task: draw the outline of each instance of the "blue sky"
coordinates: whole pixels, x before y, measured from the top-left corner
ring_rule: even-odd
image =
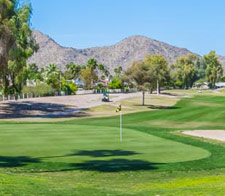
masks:
[[[186,48],[199,54],[205,54],[214,49],[218,54],[225,55],[225,1],[223,0],[141,0],[30,0],[33,8],[32,27],[41,31],[46,34],[50,35],[54,39],[61,45],[78,48],[83,48],[97,46],[111,45],[131,35],[143,35],[177,46]]]

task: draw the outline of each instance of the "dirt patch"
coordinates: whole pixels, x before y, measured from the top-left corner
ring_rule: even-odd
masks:
[[[197,130],[193,131],[184,131],[181,133],[192,136],[201,137],[206,139],[210,139],[222,141],[225,141],[225,130]]]
[[[82,117],[90,115],[82,112],[90,108],[103,105],[112,105],[125,99],[136,97],[142,95],[139,93],[130,93],[128,94],[110,94],[110,102],[102,102],[101,98],[103,98],[101,94],[78,95],[70,96],[51,97],[35,98],[16,101],[6,101],[0,102],[0,119],[15,119],[24,118],[59,118]]]

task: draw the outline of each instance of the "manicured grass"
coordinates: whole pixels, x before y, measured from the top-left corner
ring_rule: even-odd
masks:
[[[154,136],[141,132],[130,129],[123,129],[123,142],[120,144],[119,135],[119,129],[115,127],[104,127],[80,125],[62,125],[28,124],[26,125],[0,125],[0,137],[2,142],[0,144],[0,166],[13,168],[18,167],[21,169],[48,171],[75,170],[88,170],[109,172],[118,171],[141,170],[146,170],[157,169],[161,164],[170,163],[182,162],[205,158],[211,155],[207,150]]]
[[[225,96],[198,95],[191,98],[184,98],[175,105],[170,107],[163,107],[155,111],[149,111],[123,115],[124,129],[124,140],[122,145],[119,141],[119,116],[101,118],[83,119],[54,123],[13,123],[1,122],[0,127],[0,195],[158,195],[225,195],[224,185],[225,173],[225,145],[212,143],[189,137],[176,134],[178,130],[207,129],[225,129]]]

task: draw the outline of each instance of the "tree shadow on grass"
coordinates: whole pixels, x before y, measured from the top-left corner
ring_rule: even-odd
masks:
[[[129,156],[139,154],[139,153],[133,151],[117,150],[95,150],[91,151],[83,150],[84,151],[79,151],[76,153],[71,154],[68,156],[83,156],[98,157],[102,157],[119,156]]]
[[[76,153],[62,156],[58,156],[35,158],[31,158],[26,156],[10,157],[4,156],[0,156],[0,168],[20,168],[21,171],[26,172],[38,172],[36,173],[45,172],[58,172],[78,170],[85,171],[111,172],[135,171],[144,170],[156,170],[163,163],[154,163],[138,159],[115,158],[108,160],[100,160],[105,157],[116,156],[131,156],[139,153],[131,151],[115,150],[95,150],[93,151],[79,151]],[[83,162],[79,161],[73,162],[61,162],[60,159],[56,161],[50,160],[53,158],[67,157],[70,156],[85,156],[94,158],[98,158],[94,160],[92,159],[90,160],[88,159]],[[75,160],[80,160],[76,158]],[[47,159],[48,160],[42,160]]]
[[[77,169],[85,171],[89,171],[108,172],[117,172],[130,171],[149,170],[154,170],[158,169],[158,165],[163,164],[161,163],[154,163],[146,161],[141,160],[137,160],[119,159],[114,159],[110,160],[95,160],[87,161],[83,163],[77,163],[71,164],[71,166]]]
[[[74,156],[81,156],[98,157],[102,157],[119,156],[128,156],[140,154],[141,153],[138,153],[134,151],[117,150],[89,150],[91,151],[86,150],[83,150],[79,151],[74,152],[76,153],[66,154],[68,155],[55,156],[41,157],[41,159],[46,158],[58,158]]]
[[[146,106],[150,109],[179,109],[180,107],[173,106],[169,106],[157,105],[148,105],[146,104],[143,106]],[[136,105],[134,106],[142,106],[144,105],[138,104]]]
[[[86,108],[79,108],[69,107],[62,104],[41,103],[32,101],[27,101],[19,102],[14,101],[10,102],[6,102],[0,103],[0,119],[6,119],[27,118],[59,118],[63,117],[67,118],[72,117],[79,117],[88,116],[87,114],[83,112],[84,110],[85,112]]]
[[[65,163],[58,163],[58,166],[54,168],[58,171],[67,171],[76,170],[89,171],[110,172],[134,171],[143,170],[154,170],[159,168],[157,167],[163,163],[154,163],[138,159],[114,158],[115,159],[105,160],[98,160],[100,159],[92,160],[87,160],[83,162],[73,163],[69,163],[68,165]],[[137,155],[138,153],[134,151],[116,150],[96,150],[90,151],[86,150],[82,150],[71,154],[63,155],[65,156],[41,157],[44,158],[55,158],[75,156],[85,156],[89,157],[98,158],[122,156],[126,157],[127,156]],[[52,165],[51,169],[54,167]]]
[[[3,167],[19,167],[27,165],[31,163],[40,163],[40,159],[27,157],[27,156],[12,157],[4,156],[0,156],[0,168]]]
[[[181,107],[172,106],[168,106],[154,105],[148,105],[148,108],[153,109],[178,109]]]
[[[175,96],[179,96],[179,95],[175,93],[161,92],[160,94],[174,97]]]

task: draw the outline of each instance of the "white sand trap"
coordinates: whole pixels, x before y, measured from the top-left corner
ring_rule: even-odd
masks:
[[[225,130],[196,130],[194,131],[185,131],[183,132],[184,134],[193,136],[200,137],[208,139],[212,139],[221,141],[225,141]]]

